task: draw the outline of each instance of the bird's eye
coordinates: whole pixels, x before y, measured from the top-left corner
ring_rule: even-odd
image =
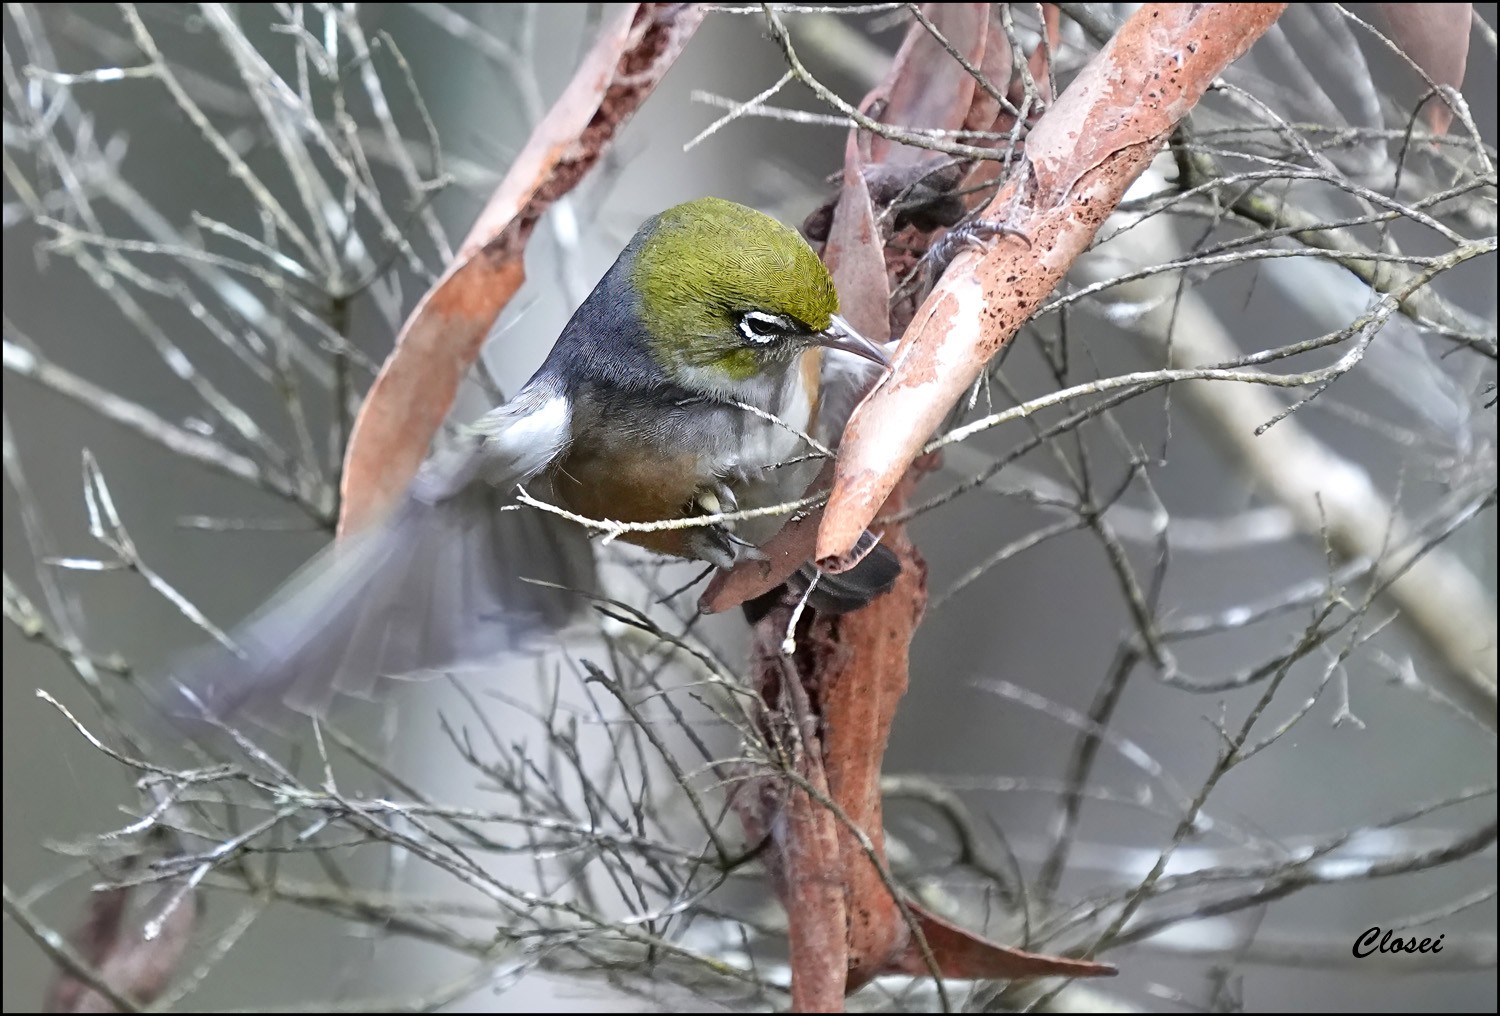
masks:
[[[795,327],[790,320],[780,315],[757,311],[748,311],[738,318],[737,325],[739,332],[748,343],[763,345],[785,338],[794,331]]]

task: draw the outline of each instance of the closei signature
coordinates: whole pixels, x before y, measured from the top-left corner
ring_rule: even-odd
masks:
[[[1443,934],[1439,934],[1435,939],[1430,937],[1418,938],[1414,935],[1405,937],[1394,934],[1392,930],[1373,925],[1361,934],[1354,942],[1352,950],[1354,958],[1364,958],[1376,953],[1390,954],[1395,953],[1437,953],[1442,951]]]

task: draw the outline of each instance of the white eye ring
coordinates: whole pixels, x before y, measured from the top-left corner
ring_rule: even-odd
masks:
[[[752,310],[744,313],[737,319],[736,326],[742,337],[749,343],[757,345],[766,345],[784,338],[795,330],[793,323],[782,315]]]

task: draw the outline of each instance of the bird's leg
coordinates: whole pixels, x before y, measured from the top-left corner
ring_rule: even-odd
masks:
[[[696,506],[706,514],[723,514],[736,512],[739,508],[737,497],[729,486],[720,479],[710,485],[700,488],[695,497]],[[733,523],[726,523],[725,527],[732,527]]]
[[[695,557],[709,562],[722,569],[731,568],[738,559],[731,529],[731,523],[720,522],[690,530],[687,540],[688,545]],[[732,494],[721,483],[710,487],[702,487],[694,496],[690,509],[696,515],[716,515],[735,510],[738,505]]]

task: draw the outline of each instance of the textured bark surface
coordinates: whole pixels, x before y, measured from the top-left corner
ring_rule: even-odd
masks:
[[[883,759],[899,701],[907,689],[911,641],[927,604],[926,566],[901,525],[874,529],[903,565],[894,589],[861,610],[836,618],[807,613],[794,624],[796,601],[789,593],[757,623],[752,667],[765,714],[767,743],[781,746],[788,777],[748,775],[735,796],[735,807],[751,838],[771,837],[768,869],[788,913],[794,1011],[841,1012],[844,995],[883,973],[980,978],[1107,975],[1115,971],[1106,965],[1029,953],[996,944],[920,909],[895,887],[886,860],[880,781]],[[954,223],[966,208],[949,193],[964,176],[976,174],[938,154],[851,131],[839,195],[831,206],[811,215],[804,230],[825,242],[823,254],[839,289],[842,314],[865,334],[883,341],[907,325],[914,307],[909,300],[891,301],[896,281],[908,274],[936,227]],[[892,125],[1008,131],[1015,121],[935,40],[924,26],[913,24],[884,81],[862,103],[863,110]],[[771,589],[810,555],[821,512],[789,523],[767,547],[769,564],[749,563],[713,582],[703,598],[705,608],[722,610]],[[924,14],[972,65],[1011,81],[1009,43],[988,4],[945,4],[924,6]],[[899,514],[929,462],[918,462],[885,491],[882,517]],[[906,221],[876,212],[924,186],[934,191],[934,207]],[[1046,80],[1042,48],[1031,63],[1037,79]],[[1048,39],[1056,40],[1056,13],[1048,11]],[[815,489],[827,489],[827,469]]]
[[[983,215],[1027,237],[1003,236],[982,253],[963,249],[915,315],[895,357],[893,369],[855,413],[841,448],[832,494],[820,528],[816,554],[835,570],[937,427],[978,378],[989,361],[1050,294],[1133,183],[1220,72],[1249,48],[1280,16],[1285,4],[1151,4],[1141,7],[1073,81],[1027,137],[1025,159],[986,207]]]

